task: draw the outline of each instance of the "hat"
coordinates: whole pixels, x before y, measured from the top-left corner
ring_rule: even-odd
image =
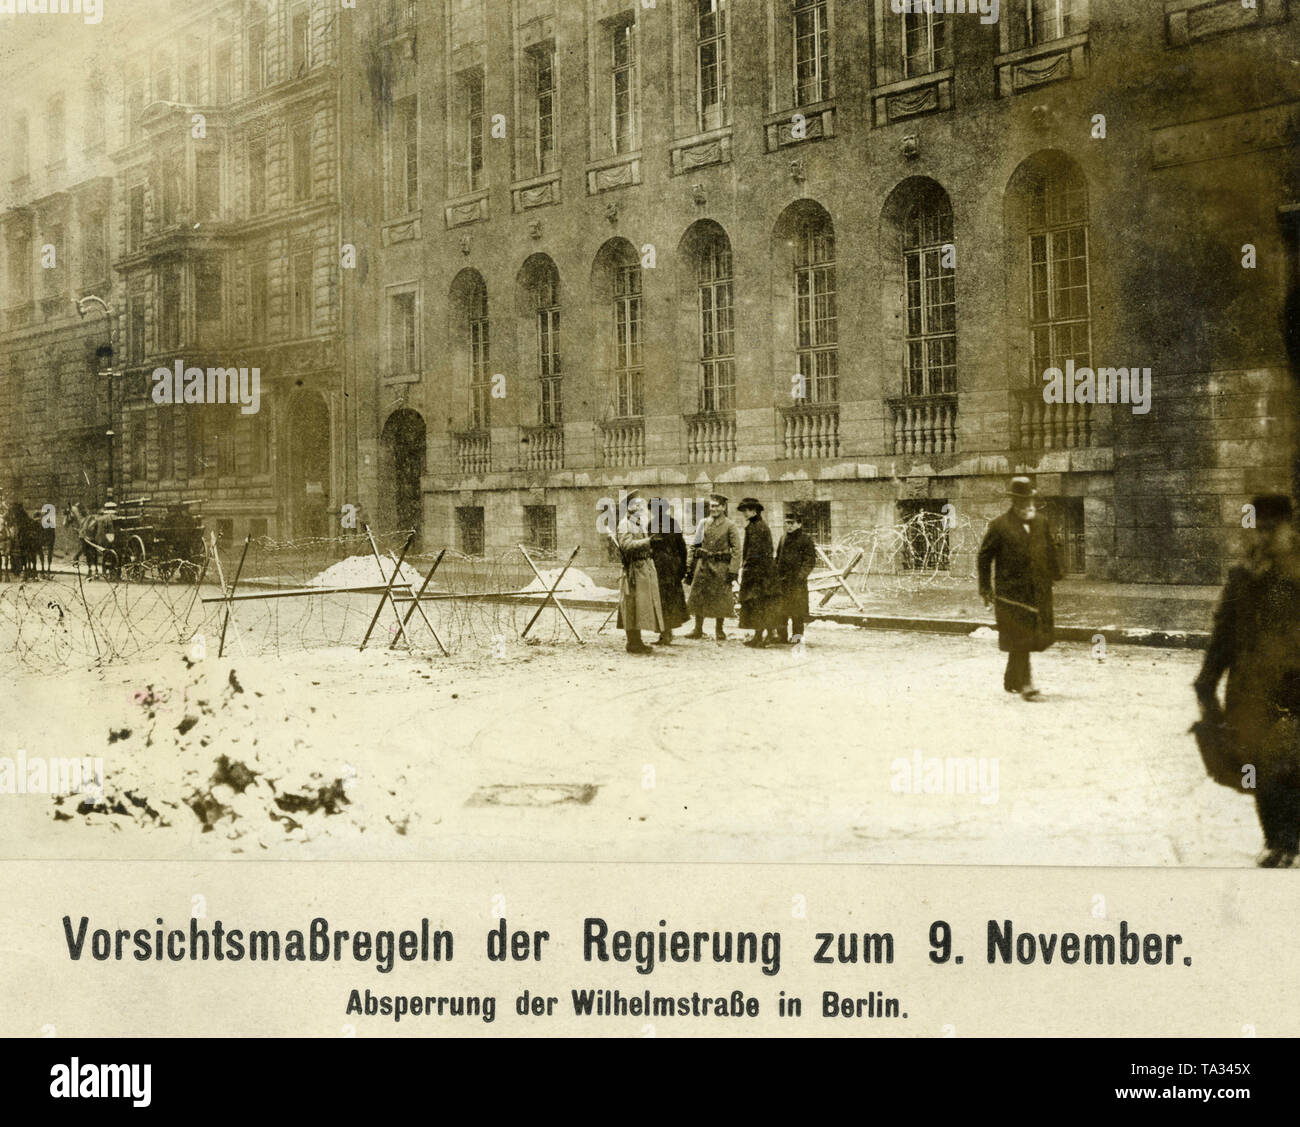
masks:
[[[726,507],[728,501],[728,497],[716,493],[710,495],[710,501]]]
[[[737,511],[743,511],[750,510],[761,514],[764,510],[764,506],[757,500],[751,497],[747,497],[737,504]]]
[[[784,519],[803,523],[805,517],[803,507],[797,503],[790,503],[785,508]]]
[[[112,510],[117,510],[117,505],[115,501],[109,500],[104,503],[103,508],[105,511]]]
[[[625,504],[628,505],[635,501],[642,500],[643,496],[639,489],[632,489],[627,492],[625,498]]]
[[[1037,491],[1028,477],[1012,477],[1006,495],[1016,498],[1032,498],[1037,496]]]
[[[1251,502],[1257,526],[1264,525],[1273,526],[1291,520],[1293,513],[1293,507],[1290,498],[1283,494],[1262,494],[1253,498]]]

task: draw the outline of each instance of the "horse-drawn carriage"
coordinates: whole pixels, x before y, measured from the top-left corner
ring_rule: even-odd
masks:
[[[99,512],[83,518],[80,523],[81,552],[93,571],[97,566],[108,579],[140,580],[151,577],[166,581],[176,575],[188,582],[195,582],[206,564],[207,556],[199,500],[168,503],[154,502],[151,497],[126,500],[119,506],[109,502]]]

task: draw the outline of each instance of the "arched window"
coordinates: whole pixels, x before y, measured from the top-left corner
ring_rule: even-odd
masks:
[[[536,375],[539,381],[539,425],[558,426],[563,422],[562,405],[562,362],[560,350],[560,296],[558,272],[549,258],[542,257],[529,264],[527,278],[528,299],[535,326]]]
[[[465,302],[466,333],[469,358],[469,379],[471,395],[470,428],[475,431],[488,430],[491,424],[490,328],[487,291],[482,279],[476,276],[466,295]]]
[[[807,401],[818,403],[836,402],[838,398],[838,333],[835,234],[830,218],[822,214],[813,214],[800,219],[795,234],[794,281],[798,369]]]
[[[956,366],[955,258],[952,210],[945,193],[936,186],[913,204],[905,219],[903,227],[903,250],[907,313],[905,394],[916,396],[950,393],[957,391]]]
[[[701,412],[729,412],[735,409],[735,342],[732,253],[729,240],[721,229],[715,226],[710,228],[698,242],[694,259],[698,297],[698,329],[700,356],[699,408]]]
[[[641,417],[644,413],[643,368],[643,306],[642,267],[633,249],[628,246],[613,267],[614,388],[617,417],[623,418]]]
[[[1063,367],[1071,359],[1078,368],[1090,366],[1091,332],[1086,185],[1077,169],[1061,162],[1042,171],[1030,184],[1028,206],[1030,285],[1031,385],[1040,385],[1043,372],[1050,367]]]

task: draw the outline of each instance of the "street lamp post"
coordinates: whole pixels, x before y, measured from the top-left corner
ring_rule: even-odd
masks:
[[[117,372],[113,365],[115,357],[114,343],[116,322],[116,311],[112,305],[96,295],[91,294],[76,300],[78,315],[83,318],[87,315],[87,304],[95,305],[103,312],[108,321],[109,337],[106,356],[104,346],[99,347],[96,354],[98,359],[107,359],[108,363],[99,369],[98,374],[106,379],[107,393],[107,412],[108,420],[105,435],[108,441],[107,501],[114,501],[114,476],[113,379]]]

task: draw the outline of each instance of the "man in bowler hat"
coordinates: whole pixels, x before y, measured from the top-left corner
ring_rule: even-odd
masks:
[[[1195,687],[1204,719],[1225,725],[1226,750],[1238,770],[1253,765],[1257,813],[1264,836],[1264,850],[1256,860],[1261,868],[1293,867],[1300,849],[1300,556],[1289,497],[1271,493],[1253,498],[1254,526],[1245,563],[1231,570],[1214,619],[1213,631]],[[1217,684],[1226,671],[1225,706],[1218,705]]]
[[[811,537],[803,528],[804,513],[801,506],[792,503],[786,506],[784,518],[784,532],[777,550],[775,566],[776,596],[774,600],[773,633],[775,640],[783,643],[801,640],[809,613],[807,581],[817,562],[815,546]],[[793,627],[787,635],[787,623]]]
[[[1000,650],[1008,654],[1003,689],[1020,694],[1025,701],[1037,701],[1042,695],[1033,684],[1030,653],[1045,651],[1054,641],[1052,585],[1063,576],[1048,521],[1036,509],[1037,492],[1028,477],[1013,477],[1008,490],[1012,507],[990,523],[977,556],[979,592],[986,606],[994,606]]]
[[[773,597],[775,593],[775,576],[773,544],[770,530],[762,516],[764,506],[755,498],[744,498],[737,507],[738,512],[747,518],[744,534],[739,591],[740,612],[739,623],[742,629],[752,629],[755,633],[743,644],[755,648],[763,648],[767,645],[766,634],[773,616]]]

